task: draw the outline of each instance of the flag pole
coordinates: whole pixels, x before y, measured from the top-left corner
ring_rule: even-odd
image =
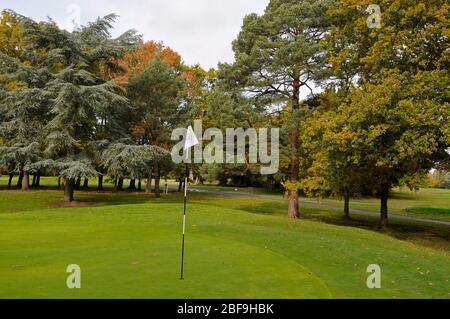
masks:
[[[186,173],[185,175],[185,179],[184,200],[184,204],[183,223],[182,244],[182,248],[181,269],[181,273],[180,280],[184,280],[184,263],[185,247],[185,243],[186,223],[186,218],[187,198],[188,178],[188,165],[187,161],[189,154],[189,150],[187,150],[187,156],[185,164]]]
[[[184,280],[184,265],[185,245],[186,223],[187,199],[188,184],[189,180],[188,181],[189,175],[188,165],[190,162],[190,149],[194,146],[200,144],[191,126],[189,126],[186,133],[185,140],[184,150],[186,155],[185,164],[186,173],[185,178],[184,201],[183,225],[182,244],[181,268],[181,273],[180,280]]]

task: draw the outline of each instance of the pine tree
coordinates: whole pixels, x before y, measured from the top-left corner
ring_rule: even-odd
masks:
[[[146,65],[148,66],[129,80],[128,87],[128,95],[135,109],[133,117],[134,121],[134,125],[131,130],[134,138],[142,145],[152,145],[167,148],[171,146],[171,134],[172,130],[187,123],[190,117],[189,109],[186,104],[185,92],[186,86],[186,80],[183,75],[182,71],[169,65],[158,57]],[[159,196],[159,187],[161,167],[159,161],[153,162],[153,173],[155,176],[156,195]],[[152,171],[147,178],[147,191],[149,191],[152,178]]]
[[[308,107],[301,101],[301,93],[311,93],[311,82],[318,81],[322,78],[325,67],[324,51],[320,43],[329,27],[329,21],[326,12],[332,1],[324,0],[271,0],[262,17],[252,13],[246,17],[240,34],[233,44],[236,61],[232,66],[222,65],[222,76],[228,78],[231,85],[239,85],[247,96],[254,96],[258,98],[258,104],[265,103],[269,110],[281,104],[285,114],[289,114],[290,168],[289,181],[286,185],[290,192],[289,209],[288,215],[292,218],[300,218],[298,197],[300,160],[299,155],[300,148],[299,139],[299,123],[304,110]]]

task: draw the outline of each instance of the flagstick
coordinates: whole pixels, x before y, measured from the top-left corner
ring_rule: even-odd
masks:
[[[186,214],[187,198],[188,178],[188,165],[186,161],[185,165],[186,169],[184,197],[184,206],[183,225],[182,245],[182,250],[181,269],[181,275],[180,280],[184,280],[184,260],[185,246],[185,242],[186,222]],[[189,154],[189,151],[186,152]]]
[[[183,225],[182,248],[181,269],[181,273],[180,280],[184,280],[184,266],[185,244],[186,222],[187,198],[188,184],[188,180],[189,174],[188,165],[190,158],[190,149],[194,146],[200,144],[191,126],[189,126],[186,133],[184,149],[186,153],[185,166],[186,170],[185,183],[184,206]]]

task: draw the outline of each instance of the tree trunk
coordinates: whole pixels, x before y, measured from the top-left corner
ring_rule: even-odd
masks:
[[[290,177],[289,181],[294,185],[297,185],[299,181],[299,176],[300,162],[298,153],[300,148],[299,137],[300,137],[299,126],[297,116],[300,106],[300,83],[299,76],[297,76],[293,83],[292,108],[292,113],[293,127],[291,131],[291,168]],[[290,218],[295,219],[300,218],[299,203],[299,198],[297,186],[290,192],[289,205],[289,209],[288,214]]]
[[[298,192],[296,191],[292,191],[289,198],[289,209],[288,214],[290,218],[294,219],[298,219],[300,218],[299,209],[299,204],[298,200],[299,200]]]
[[[384,228],[388,226],[388,201],[390,190],[390,188],[388,187],[384,187],[380,194],[381,201],[381,205],[380,214],[381,214],[380,225],[381,228]]]
[[[161,194],[160,189],[160,174],[159,163],[155,162],[154,166],[155,176],[155,195],[158,199],[159,198]]]
[[[61,177],[58,177],[58,188],[60,191],[61,187]]]
[[[18,179],[17,186],[18,188],[22,188],[22,184],[24,175],[23,168],[20,168],[19,176]]]
[[[11,189],[12,185],[12,182],[14,174],[12,173],[10,173],[9,176],[8,185],[8,189]]]
[[[26,170],[25,172],[24,170],[23,175],[22,190],[24,191],[28,191],[30,186],[30,181],[29,174]]]
[[[36,186],[36,183],[37,175],[35,174],[34,173],[31,186],[34,187]]]
[[[180,176],[178,188],[178,192],[181,192],[182,191],[183,181],[183,180]]]
[[[83,189],[89,189],[89,179],[85,178],[83,186]]]
[[[140,178],[138,181],[138,191],[142,191],[142,181]]]
[[[97,189],[99,190],[103,190],[103,175],[99,175],[98,178],[98,185]]]
[[[116,190],[121,191],[123,190],[124,179],[123,178],[119,178],[119,181],[118,179]]]
[[[127,189],[132,190],[136,190],[136,181],[135,179],[131,179],[130,181],[129,188]]]
[[[150,169],[150,172],[149,170],[146,186],[146,193],[151,193],[152,183],[152,169]]]
[[[38,172],[36,178],[36,185],[34,186],[39,187],[40,187],[40,182],[41,174],[42,173]]]
[[[344,197],[344,215],[345,219],[351,219],[350,214],[350,195],[346,194]]]
[[[75,185],[75,188],[78,189],[80,188],[81,184],[81,178],[77,178]]]
[[[195,180],[194,177],[194,173],[193,169],[190,169],[189,172],[189,181],[192,182]]]
[[[74,181],[73,179],[65,178],[65,185],[64,198],[65,202],[67,202],[69,203],[74,201]]]

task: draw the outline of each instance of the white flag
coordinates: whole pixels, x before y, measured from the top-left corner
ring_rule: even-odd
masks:
[[[188,150],[192,147],[199,144],[199,142],[191,126],[189,126],[187,130],[187,134],[186,135],[184,149],[185,151]]]

